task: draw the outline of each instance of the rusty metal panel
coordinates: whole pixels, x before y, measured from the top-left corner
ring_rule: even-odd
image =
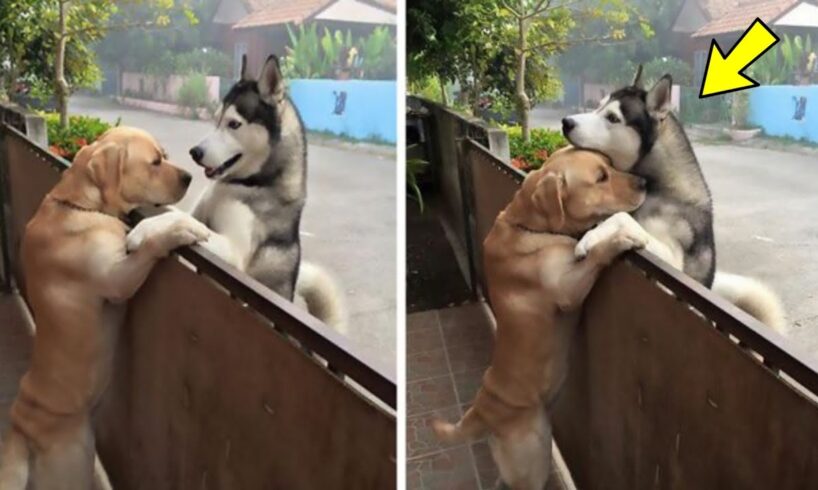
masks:
[[[476,272],[484,297],[488,297],[482,261],[483,253],[483,242],[488,234],[498,214],[508,205],[523,179],[522,174],[490,154],[488,150],[474,142],[468,141],[464,150],[471,179],[473,196],[471,207],[473,214],[474,230],[475,262]]]
[[[608,490],[653,488],[672,489],[739,488],[745,489],[806,488],[806,482],[818,481],[818,408],[804,393],[818,392],[818,368],[815,361],[764,326],[675,269],[644,252],[629,253],[602,276],[584,307],[584,318],[574,341],[569,375],[553,413],[555,438],[579,488]],[[478,265],[482,265],[482,243],[497,215],[510,200],[524,176],[472,141],[465,144],[473,191],[474,235]],[[781,372],[802,386],[797,388],[786,381]]]
[[[570,372],[554,412],[555,436],[580,489],[641,489],[741,488],[745,489],[804,488],[806,483],[818,481],[818,411],[813,403],[714,327],[713,323],[646,277],[645,273],[627,261],[620,261],[603,275],[586,303],[583,321],[575,339]]]
[[[165,260],[157,266],[144,287],[129,305],[129,314],[118,349],[116,375],[98,415],[98,447],[116,488],[157,490],[182,488],[241,489],[392,488],[395,484],[395,420],[359,395],[258,316],[207,279],[174,260]]]
[[[5,133],[3,138],[6,148],[6,163],[7,189],[9,204],[12,211],[9,225],[9,250],[12,271],[20,290],[24,291],[21,267],[19,260],[19,248],[26,225],[37,210],[44,197],[60,179],[60,171],[45,159],[39,151],[19,133],[10,130]]]
[[[133,302],[117,348],[115,379],[96,415],[99,448],[116,488],[170,489],[181,488],[393,488],[395,484],[395,419],[350,384],[356,382],[393,409],[397,399],[393,368],[377,366],[324,325],[238,271],[225,267],[222,261],[199,249],[182,248],[179,253],[196,266],[198,274],[174,258],[160,263]],[[7,177],[12,252],[17,251],[25,226],[68,163],[34,145],[13,128],[1,127]],[[20,286],[22,276],[15,252],[12,269]],[[305,346],[330,363],[329,369],[299,346]]]

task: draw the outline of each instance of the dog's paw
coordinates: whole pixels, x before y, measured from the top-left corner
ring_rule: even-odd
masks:
[[[574,252],[575,258],[579,259],[583,259],[588,256],[591,251],[599,246],[599,244],[610,240],[616,234],[616,227],[606,226],[606,222],[585,233],[576,245]]]
[[[128,251],[134,251],[149,243],[152,245],[158,255],[165,256],[172,250],[179,247],[189,245],[206,240],[211,236],[212,232],[204,225],[186,213],[178,211],[172,211],[155,217],[144,220],[137,225],[126,237],[126,243]]]
[[[649,235],[629,213],[621,212],[609,217],[595,228],[586,233],[575,246],[575,257],[582,260],[593,250],[606,244],[613,244],[617,252],[621,252],[635,248],[644,248],[648,243]]]

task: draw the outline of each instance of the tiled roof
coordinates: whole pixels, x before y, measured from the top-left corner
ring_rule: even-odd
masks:
[[[269,25],[275,25],[287,23],[299,24],[313,15],[334,0],[247,0],[251,7],[260,7],[234,24],[233,29],[238,29]]]
[[[736,7],[740,0],[698,0],[698,4],[710,20],[718,18],[724,15]]]
[[[693,33],[692,37],[704,37],[727,33],[744,31],[751,23],[757,17],[766,23],[770,23],[801,0],[787,0],[737,1],[733,0],[732,5],[725,13],[714,17],[706,24]]]
[[[299,24],[308,19],[336,0],[244,0],[247,7],[251,13],[244,17],[233,25],[233,29],[238,29],[289,23]],[[362,0],[363,2],[394,13],[398,10],[396,0]]]

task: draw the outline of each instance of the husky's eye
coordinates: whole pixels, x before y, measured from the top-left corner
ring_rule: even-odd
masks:
[[[615,124],[621,122],[619,118],[613,113],[610,113],[606,115],[607,122],[608,121],[613,124]]]
[[[236,120],[230,120],[227,125],[228,127],[229,128],[234,130],[239,128],[242,124],[242,123]]]

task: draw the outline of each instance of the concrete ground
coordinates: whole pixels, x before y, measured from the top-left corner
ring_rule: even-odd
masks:
[[[694,141],[693,146],[713,195],[718,269],[750,276],[769,284],[782,298],[787,314],[791,337],[799,349],[818,357],[818,222],[815,218],[818,208],[818,159],[810,152],[803,153],[743,147],[724,144],[710,144]],[[531,113],[532,127],[560,128],[560,119],[568,112],[538,106]]]
[[[356,344],[369,351],[386,366],[394,367],[396,347],[396,158],[388,151],[363,151],[344,145],[335,149],[322,139],[322,146],[309,144],[308,198],[301,226],[304,259],[326,267],[335,274],[345,291],[350,318],[350,336]],[[207,183],[201,168],[194,164],[187,152],[212,130],[212,122],[185,119],[120,105],[108,99],[74,95],[70,102],[70,113],[91,115],[112,122],[121,117],[121,123],[142,128],[153,134],[166,149],[172,162],[191,171],[194,177],[190,190],[178,207],[190,211]]]

